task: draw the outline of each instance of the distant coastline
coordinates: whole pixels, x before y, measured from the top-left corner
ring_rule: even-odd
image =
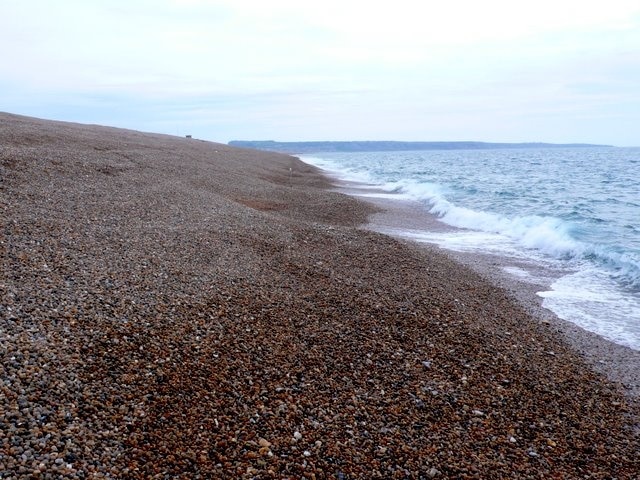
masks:
[[[602,145],[577,143],[565,144],[560,144],[536,142],[520,143],[494,143],[474,141],[456,141],[452,142],[440,141],[324,141],[298,142],[282,142],[270,140],[264,141],[255,141],[233,140],[227,144],[231,146],[286,153],[305,154],[323,152],[351,152],[384,151],[438,150],[466,150],[473,149],[477,150],[517,148],[577,148],[614,147],[610,145]]]

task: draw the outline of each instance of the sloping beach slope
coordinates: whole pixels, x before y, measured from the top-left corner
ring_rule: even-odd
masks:
[[[640,467],[630,408],[614,387],[588,369],[547,326],[528,317],[504,293],[450,260],[379,234],[354,228],[365,221],[372,207],[324,188],[329,184],[316,170],[289,156],[233,148],[207,142],[100,127],[51,122],[0,113],[0,375],[0,477],[9,478],[259,478],[637,478]]]

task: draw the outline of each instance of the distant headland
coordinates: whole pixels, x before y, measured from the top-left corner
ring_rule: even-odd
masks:
[[[282,142],[270,140],[264,141],[253,141],[235,140],[227,143],[231,146],[286,153],[294,153],[299,154],[325,152],[355,152],[378,151],[444,150],[467,150],[472,149],[476,150],[518,148],[573,148],[582,147],[586,148],[601,147],[613,147],[610,145],[601,145],[577,143],[567,144],[561,144],[534,142],[528,143],[494,143],[474,141],[455,141],[451,142],[441,141],[322,141],[300,142]]]

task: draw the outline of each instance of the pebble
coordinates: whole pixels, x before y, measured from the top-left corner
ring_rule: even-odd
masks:
[[[433,467],[427,472],[427,476],[430,478],[435,478],[440,475],[441,472],[437,469],[434,467]]]
[[[258,444],[262,447],[267,447],[267,448],[271,446],[271,443],[265,439],[264,438],[260,438]]]

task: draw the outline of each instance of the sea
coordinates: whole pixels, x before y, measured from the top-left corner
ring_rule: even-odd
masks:
[[[546,147],[485,150],[428,150],[418,151],[326,153],[303,155],[301,159],[348,183],[356,195],[360,187],[363,196],[380,195],[392,200],[416,202],[440,222],[452,228],[417,229],[400,227],[389,233],[436,245],[452,251],[493,255],[507,260],[512,259],[518,267],[505,267],[506,274],[521,278],[540,276],[542,305],[562,318],[618,344],[640,351],[640,148],[599,147],[555,148]]]

